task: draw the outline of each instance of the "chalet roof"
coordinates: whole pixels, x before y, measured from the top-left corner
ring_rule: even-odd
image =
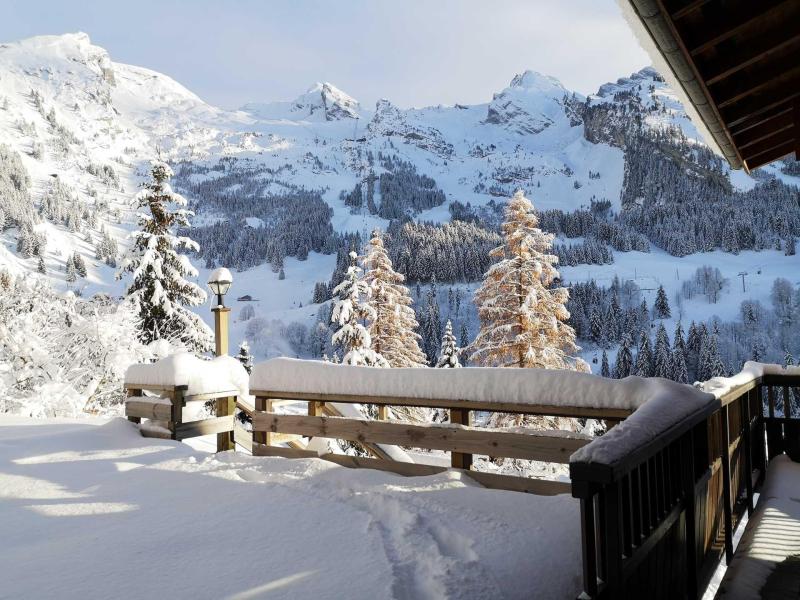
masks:
[[[732,167],[750,170],[793,153],[800,159],[800,0],[618,0],[629,21],[656,66],[682,98],[689,114],[711,146],[725,156]]]

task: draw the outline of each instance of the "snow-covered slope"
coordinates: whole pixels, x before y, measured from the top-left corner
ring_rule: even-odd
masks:
[[[145,68],[116,63],[103,48],[93,45],[85,33],[33,38],[0,45],[0,143],[18,153],[31,178],[30,201],[40,213],[47,195],[59,197],[65,218],[41,217],[32,228],[48,241],[43,259],[45,273],[63,287],[66,262],[76,253],[84,258],[88,275],[72,285],[87,294],[99,291],[120,294],[123,283],[113,280],[113,259],[98,250],[107,235],[123,250],[133,219],[130,201],[148,160],[159,154],[171,162],[190,161],[197,169],[183,183],[205,184],[216,201],[211,207],[206,198],[181,190],[200,205],[195,225],[231,220],[231,206],[238,197],[264,198],[299,190],[316,193],[330,207],[332,231],[366,234],[375,226],[386,228],[389,222],[377,180],[385,173],[431,185],[431,200],[421,208],[402,206],[398,210],[418,221],[448,222],[454,202],[491,212],[518,188],[525,188],[537,208],[572,211],[606,199],[614,211],[622,208],[626,166],[626,137],[634,126],[688,140],[697,149],[703,144],[674,94],[651,67],[605,85],[587,99],[566,89],[557,79],[530,71],[516,75],[486,103],[403,109],[383,99],[370,109],[330,83],[318,83],[291,102],[252,102],[233,112],[210,105],[171,78]],[[310,321],[317,308],[307,305],[315,282],[329,280],[334,258],[311,252],[307,261],[285,256],[285,281],[263,264],[236,276],[238,285],[264,302],[263,318]],[[661,281],[678,257],[618,253],[615,264],[604,270],[622,269]],[[16,273],[41,269],[36,255],[26,258],[17,251],[18,228],[0,230],[0,263]],[[749,190],[758,180],[721,166],[715,176],[732,189]],[[800,178],[781,172],[778,165],[762,170],[762,176],[775,176],[789,184],[800,184]],[[374,205],[349,203],[345,195],[357,189],[367,198],[372,185]],[[247,223],[255,229],[270,216],[249,214]],[[686,177],[705,176],[703,172],[688,165]],[[578,267],[573,272],[593,276],[592,267]],[[753,266],[764,261],[754,252]],[[245,181],[237,175],[251,173]]]

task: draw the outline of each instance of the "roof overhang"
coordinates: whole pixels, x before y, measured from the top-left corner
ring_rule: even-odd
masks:
[[[710,146],[725,157],[733,168],[744,168],[748,171],[793,153],[800,159],[800,0],[618,0],[631,26],[656,67],[680,96],[689,115]]]

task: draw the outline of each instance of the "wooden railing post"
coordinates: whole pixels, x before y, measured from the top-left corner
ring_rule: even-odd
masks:
[[[235,397],[222,397],[216,399],[216,417],[230,416],[234,415],[235,409]],[[235,449],[233,426],[230,431],[217,433],[217,452],[227,451]]]
[[[175,386],[170,393],[170,398],[172,405],[172,412],[171,419],[169,423],[169,428],[171,432],[171,438],[177,441],[178,429],[182,422],[182,411],[185,404],[184,400],[184,396],[188,386],[182,385],[184,386]]]
[[[686,565],[687,572],[686,581],[687,586],[686,590],[688,599],[699,598],[698,571],[698,553],[699,545],[696,508],[696,492],[695,488],[696,482],[693,432],[691,431],[684,435],[680,445],[681,467],[681,486],[685,509]]]
[[[723,476],[723,499],[724,521],[724,542],[725,548],[726,564],[730,564],[733,557],[732,532],[732,497],[731,488],[729,425],[728,404],[721,408],[720,414],[721,426],[721,460]]]
[[[579,498],[580,504],[582,547],[582,556],[584,591],[582,598],[596,598],[598,591],[597,556],[597,531],[595,521],[595,513],[594,490],[591,484],[584,482],[572,484],[572,496]]]
[[[617,481],[603,487],[603,493],[605,498],[604,507],[605,516],[602,534],[605,541],[604,551],[605,555],[605,580],[608,587],[608,598],[624,598],[622,586],[622,548],[620,511],[621,513],[620,494],[621,483]]]
[[[138,397],[142,395],[142,389],[126,389],[125,394],[126,398],[134,397]],[[141,417],[128,416],[127,419],[131,422],[138,424],[142,423],[141,422]]]
[[[253,442],[268,446],[272,445],[272,436],[271,432],[265,431],[257,431],[253,430]],[[258,396],[255,399],[255,410],[262,412],[272,412],[272,399]]]
[[[747,391],[740,399],[742,419],[744,425],[743,438],[745,466],[745,485],[748,516],[752,515],[754,507],[754,502],[753,498],[754,494],[752,479],[753,469],[752,450],[751,429],[752,425],[751,418],[751,391]]]
[[[451,466],[454,468],[458,468],[468,470],[472,468],[473,458],[472,454],[468,454],[456,452],[451,452]],[[471,411],[464,409],[450,409],[450,422],[456,424],[468,426],[472,425]]]
[[[764,482],[766,473],[767,465],[766,431],[765,422],[764,407],[763,398],[763,385],[759,385],[754,389],[757,409],[757,424],[755,432],[755,440],[758,450],[757,454],[758,460],[758,467],[760,471],[758,485],[760,485]]]

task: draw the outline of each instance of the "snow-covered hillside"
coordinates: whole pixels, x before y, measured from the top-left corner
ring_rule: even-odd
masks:
[[[459,218],[491,230],[507,197],[523,187],[538,209],[590,213],[600,207],[617,215],[631,215],[631,207],[646,207],[637,224],[618,216],[600,243],[615,248],[613,265],[580,265],[563,270],[567,281],[620,274],[650,288],[663,283],[672,297],[680,286],[674,275],[720,261],[729,280],[740,270],[754,272],[772,259],[762,251],[788,241],[793,225],[775,225],[758,239],[741,233],[743,254],[707,255],[695,240],[684,248],[681,231],[649,231],[656,208],[668,215],[685,209],[681,194],[701,204],[707,194],[735,213],[739,194],[756,190],[760,197],[742,197],[753,210],[774,185],[800,183],[797,171],[781,163],[760,170],[756,177],[734,172],[709,154],[679,102],[658,73],[649,67],[603,86],[588,99],[567,89],[556,79],[531,71],[509,76],[509,85],[482,104],[402,109],[386,99],[368,108],[331,83],[316,83],[292,101],[259,100],[232,111],[211,106],[171,78],[142,67],[120,64],[82,33],[40,37],[0,45],[0,144],[18,156],[31,184],[14,196],[32,214],[0,226],[0,264],[13,273],[42,271],[61,289],[72,288],[87,296],[100,291],[119,296],[125,283],[114,280],[115,265],[134,223],[131,199],[148,161],[158,155],[176,165],[176,185],[198,210],[196,236],[208,243],[198,262],[201,281],[218,261],[239,268],[231,297],[235,314],[252,305],[259,325],[236,321],[233,343],[255,334],[274,335],[274,340],[257,346],[260,354],[295,353],[285,343],[286,329],[294,320],[313,330],[319,307],[310,304],[316,283],[329,281],[346,234],[360,234],[362,242],[375,226],[385,230],[406,219],[436,224]],[[697,318],[735,316],[744,292],[712,307],[684,306],[684,313],[698,308]],[[466,305],[454,326],[474,332],[474,309]],[[68,283],[68,265],[78,254],[87,273]],[[557,231],[561,243],[580,243],[589,234]],[[468,295],[475,281],[454,277],[449,286]],[[798,271],[796,255],[781,260],[784,276]],[[790,205],[797,188],[782,186],[774,192]],[[755,298],[766,301],[772,280],[759,281]],[[662,186],[655,168],[673,166]],[[236,265],[229,260],[244,252],[250,255]],[[196,309],[210,321],[208,306]],[[448,288],[443,286],[438,301],[443,304]],[[233,300],[247,294],[257,302]]]

